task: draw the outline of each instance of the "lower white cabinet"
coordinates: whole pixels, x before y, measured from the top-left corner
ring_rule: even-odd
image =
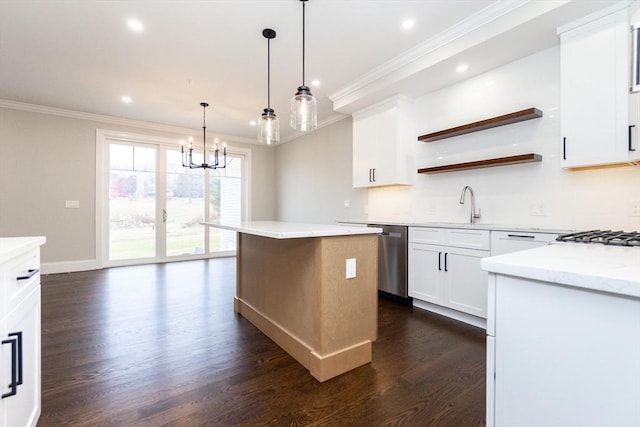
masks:
[[[489,277],[489,309],[487,323],[487,427],[530,427],[553,426],[572,427],[595,426],[640,426],[640,299],[499,274],[491,273]]]
[[[2,425],[7,427],[20,426],[35,426],[40,414],[40,393],[41,389],[40,368],[40,289],[38,285],[14,310],[3,319],[0,331],[2,338],[2,393],[2,401],[0,405],[2,417]]]
[[[40,261],[39,250],[45,239],[41,238],[0,238],[0,399],[0,427],[15,427],[36,426],[41,412],[41,316]]]
[[[480,259],[488,256],[489,232],[485,230],[467,230],[412,227],[409,233],[409,269],[408,288],[410,297],[482,318],[486,318],[486,293],[487,273],[480,268]],[[422,243],[422,241],[438,241],[448,243],[437,245]],[[483,249],[468,249],[478,247]]]

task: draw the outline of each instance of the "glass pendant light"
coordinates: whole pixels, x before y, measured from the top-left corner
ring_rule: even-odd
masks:
[[[310,89],[305,84],[305,4],[307,0],[301,0],[303,9],[303,35],[302,39],[303,43],[302,58],[302,85],[298,87],[297,91],[291,101],[290,108],[291,113],[290,118],[290,124],[292,128],[301,131],[307,131],[315,129],[317,124],[317,103],[315,98],[311,93]]]
[[[263,111],[260,118],[260,131],[258,139],[259,143],[263,144],[272,145],[279,143],[280,139],[279,121],[274,111],[270,106],[270,40],[276,37],[276,32],[273,30],[268,28],[263,30],[263,36],[267,39],[268,47],[268,65],[267,69],[268,105]]]

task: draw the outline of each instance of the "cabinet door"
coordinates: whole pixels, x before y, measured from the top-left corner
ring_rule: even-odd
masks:
[[[375,115],[358,119],[353,121],[353,187],[367,187],[372,185],[372,169],[375,162],[374,160],[377,141],[377,126]]]
[[[40,364],[40,286],[38,286],[4,318],[0,330],[2,340],[7,340],[10,334],[21,333],[21,354],[15,354],[13,344],[2,344],[0,362],[0,384],[2,394],[8,393],[11,389],[7,386],[12,382],[12,362],[16,364],[18,375],[21,371],[22,384],[17,386],[15,395],[6,397],[0,400],[0,424],[4,426],[35,426],[40,414],[40,395],[41,391]]]
[[[441,305],[445,304],[443,284],[443,274],[444,269],[443,260],[443,256],[445,248],[430,245],[410,243],[409,246],[409,261],[408,259],[409,273],[408,286],[409,296],[425,301]]]
[[[390,185],[409,185],[415,172],[410,165],[412,143],[416,143],[413,138],[406,105],[406,101],[395,99],[378,106],[372,111],[361,112],[354,115],[353,128],[353,187],[370,187]]]
[[[480,268],[480,258],[490,255],[488,251],[471,250],[452,248],[447,248],[445,267],[447,304],[450,308],[480,317],[486,318],[488,273]]]
[[[628,160],[628,112],[629,72],[628,49],[630,33],[628,25],[628,12],[626,8],[567,31],[561,35],[561,126],[562,130],[561,165],[565,167],[575,167],[617,163]]]

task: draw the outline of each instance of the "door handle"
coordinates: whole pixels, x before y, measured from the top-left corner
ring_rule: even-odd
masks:
[[[375,170],[377,169],[373,168],[372,171],[372,182],[375,182],[376,181],[375,174]]]
[[[629,125],[628,130],[628,151],[632,152],[637,150],[634,150],[636,149],[632,148],[632,128],[636,127],[634,126],[636,125]]]
[[[164,208],[163,210],[163,223],[167,223],[166,222],[168,218],[168,214],[166,210]]]
[[[563,137],[563,160],[565,160],[567,159],[566,154],[566,137]]]
[[[440,271],[442,270],[441,265],[441,258],[442,252],[439,252],[438,255],[438,270]]]
[[[447,272],[448,272],[447,259],[447,257],[448,253],[445,253],[444,256],[444,271]]]

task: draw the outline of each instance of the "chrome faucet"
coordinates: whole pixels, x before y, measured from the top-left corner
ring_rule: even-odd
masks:
[[[471,196],[470,199],[470,209],[471,207],[470,214],[470,223],[474,223],[475,219],[479,219],[481,216],[481,211],[479,207],[477,214],[475,211],[475,199],[473,189],[469,186],[465,186],[462,191],[459,202],[460,204],[464,204],[465,196],[467,190],[469,190]]]

